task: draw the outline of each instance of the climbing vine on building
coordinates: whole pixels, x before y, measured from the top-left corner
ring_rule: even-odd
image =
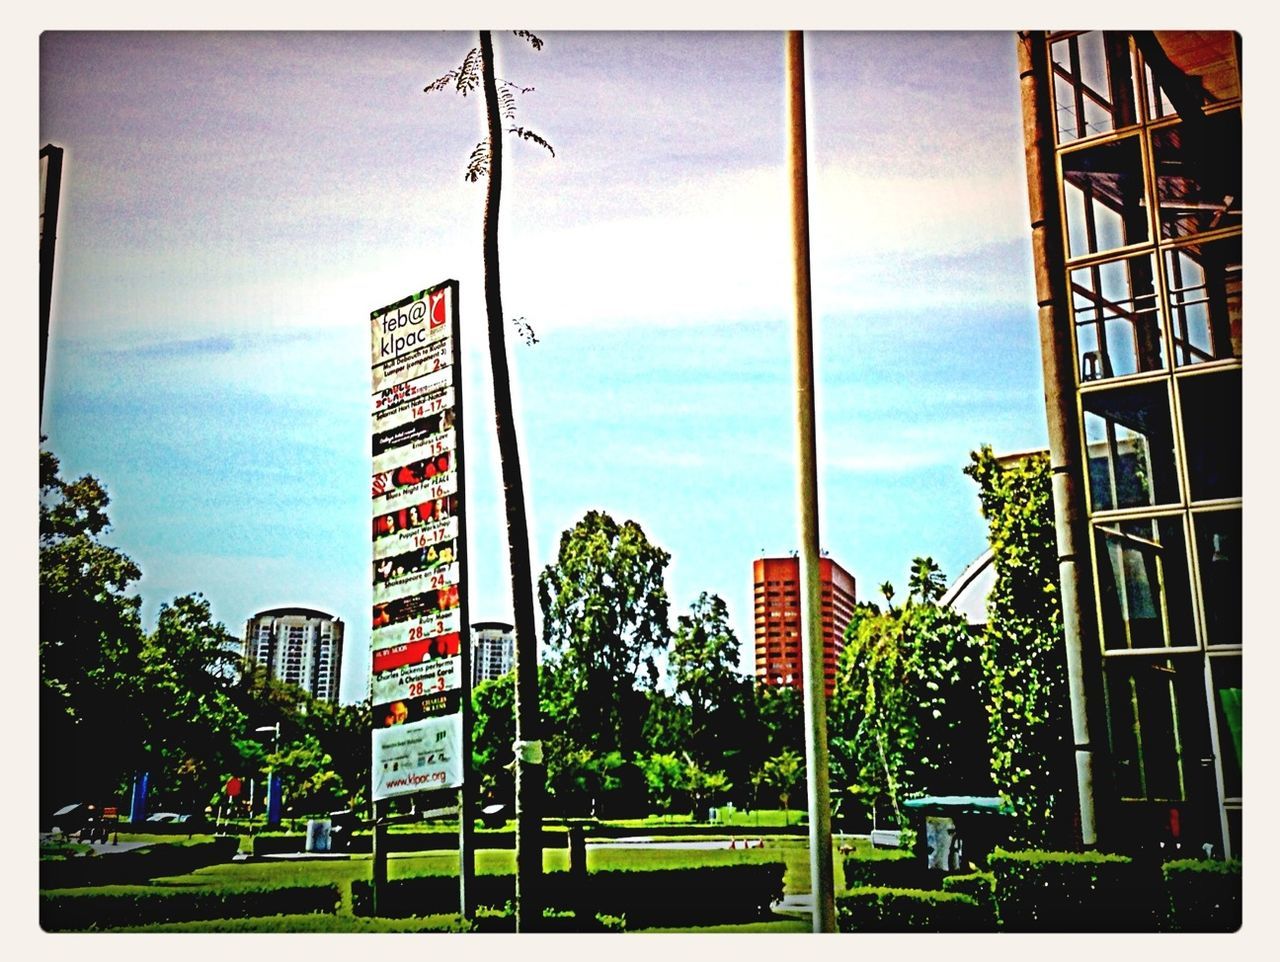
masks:
[[[978,484],[981,512],[987,521],[996,577],[987,605],[988,622],[981,659],[989,693],[989,739],[992,777],[997,790],[1016,811],[1010,827],[1015,841],[1036,844],[1069,842],[1075,805],[1074,768],[1049,465],[1047,455],[1039,454],[1001,463],[987,446],[973,453],[965,473]]]

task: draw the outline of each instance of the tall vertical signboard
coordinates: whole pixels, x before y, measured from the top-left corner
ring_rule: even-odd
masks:
[[[372,379],[372,573],[371,690],[373,710],[371,775],[373,801],[463,786],[466,752],[462,711],[468,700],[465,529],[459,327],[456,281],[447,281],[371,313]]]

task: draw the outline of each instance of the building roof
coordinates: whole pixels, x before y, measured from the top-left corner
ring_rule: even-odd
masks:
[[[311,618],[317,618],[335,621],[341,620],[333,615],[317,609],[302,607],[280,607],[261,611],[252,616],[252,620],[267,617],[299,616]]]
[[[996,576],[992,551],[989,547],[965,568],[941,599],[940,606],[950,607],[963,615],[971,625],[984,625],[987,621],[987,599],[995,584]]]

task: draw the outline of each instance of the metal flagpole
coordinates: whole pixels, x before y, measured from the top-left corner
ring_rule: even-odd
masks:
[[[787,33],[789,149],[795,288],[794,295],[798,462],[798,487],[801,536],[801,627],[805,643],[802,648],[811,877],[814,902],[813,929],[817,934],[835,932],[832,843],[826,731],[825,683],[819,553],[816,447],[808,207],[803,32],[793,31]]]

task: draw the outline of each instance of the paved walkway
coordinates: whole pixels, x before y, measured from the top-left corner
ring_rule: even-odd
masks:
[[[814,897],[812,893],[795,893],[784,896],[779,902],[773,903],[771,907],[774,912],[779,914],[812,918],[814,910]]]

